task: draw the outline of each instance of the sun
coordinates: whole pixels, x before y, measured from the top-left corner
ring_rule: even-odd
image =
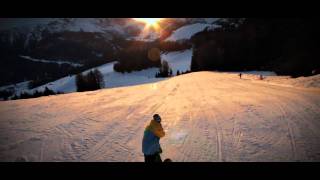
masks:
[[[134,20],[142,22],[146,24],[146,26],[156,26],[158,22],[162,20],[164,18],[133,18]]]
[[[144,24],[144,26],[141,32],[140,33],[139,37],[143,39],[144,39],[147,37],[148,40],[148,36],[151,36],[155,34],[160,34],[163,30],[163,28],[161,26],[162,23],[161,22],[166,18],[132,18],[132,20],[139,22]]]

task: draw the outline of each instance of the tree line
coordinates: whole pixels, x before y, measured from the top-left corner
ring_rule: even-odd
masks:
[[[97,69],[93,69],[95,70],[90,71],[86,74],[81,73],[77,74],[76,79],[76,83],[77,91],[80,92],[95,90],[100,89],[105,87],[103,76],[101,72]]]
[[[35,90],[33,93],[23,92],[19,95],[17,95],[15,94],[11,99],[11,100],[24,99],[35,98],[45,96],[60,94],[63,94],[63,92],[55,92],[47,87],[45,87],[45,90],[41,92],[42,91]]]
[[[255,70],[265,70],[274,71],[280,75],[290,75],[294,77],[312,75],[312,71],[319,69],[320,65],[319,56],[319,50],[318,42],[320,29],[316,22],[316,19],[308,18],[278,18],[274,19],[248,18],[231,18],[217,23],[221,25],[221,28],[217,28],[213,30],[205,30],[194,35],[191,39],[193,45],[193,54],[191,66],[191,71],[212,70],[230,70],[234,71]]]

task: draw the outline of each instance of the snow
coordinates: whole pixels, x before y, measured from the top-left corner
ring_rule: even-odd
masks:
[[[204,18],[206,22],[211,24],[215,22],[221,18]]]
[[[248,74],[249,75],[256,75],[271,76],[277,76],[277,74],[275,72],[271,71],[242,71],[237,73],[242,73],[244,75]]]
[[[268,77],[264,80],[266,81],[273,84],[288,86],[297,87],[314,88],[320,88],[320,74],[312,76],[306,77],[291,78],[287,76],[283,76],[278,78],[274,77]]]
[[[219,25],[203,23],[194,23],[196,24],[186,25],[174,31],[165,41],[176,41],[180,40],[189,39],[195,34],[202,31],[206,28],[213,29],[221,26],[219,26]]]
[[[158,72],[158,68],[151,68],[140,71],[134,71],[130,73],[124,73],[124,74],[114,71],[113,68],[115,62],[111,62],[98,67],[97,68],[102,74],[104,78],[105,88],[112,88],[136,85],[161,81],[168,78],[154,78],[155,74]],[[287,87],[320,88],[320,80],[319,75],[307,77],[293,78],[286,76],[277,76],[275,72],[269,71],[242,71],[242,79],[247,80],[254,81],[259,80],[259,76],[263,74],[264,80],[256,82],[263,83],[274,84]],[[18,95],[22,92],[27,92],[32,93],[36,90],[40,91],[44,91],[46,87],[57,92],[71,93],[76,91],[75,75],[71,75],[57,80],[35,88],[30,90],[28,90],[27,82],[22,85],[14,88],[17,95]],[[167,53],[163,52],[161,54],[161,59],[168,61],[168,63],[173,72],[174,77],[177,71],[184,72],[191,69],[190,68],[192,56],[192,49],[182,51],[170,52]],[[238,74],[241,72],[223,72],[225,73],[234,74]],[[9,86],[2,86],[0,90],[8,89]],[[91,69],[84,72],[86,73],[93,69]],[[12,85],[9,87],[14,87]]]
[[[18,83],[9,85],[3,86],[0,87],[0,91],[5,90],[11,90],[15,92],[19,92],[23,90],[28,89],[28,85],[30,81],[25,81]]]
[[[144,129],[155,112],[162,116],[162,122],[166,135],[160,142],[163,150],[162,159],[169,158],[176,162],[220,161],[320,161],[320,89],[288,87],[253,80],[239,79],[237,73],[198,72],[182,75],[162,81],[136,86],[107,89],[88,92],[66,94],[29,99],[0,102],[0,161],[105,161],[112,162],[143,161],[144,157],[141,151],[141,143]]]
[[[157,28],[145,28],[144,23],[138,23],[129,18],[123,18],[126,20],[122,23],[116,18],[8,18],[0,21],[0,31],[10,31],[10,36],[8,36],[8,42],[12,43],[21,36],[25,36],[25,41],[24,45],[26,49],[29,45],[29,42],[33,41],[38,42],[43,38],[43,32],[47,32],[54,33],[66,31],[77,32],[87,32],[104,34],[107,39],[112,39],[114,34],[118,34],[128,39],[146,41],[153,41],[157,39],[161,36],[161,31],[157,30]],[[218,26],[213,24],[218,18],[187,18],[190,22],[194,22],[196,24],[186,25],[176,30],[169,40],[189,39],[194,34],[205,29],[205,27],[214,28]],[[139,35],[131,35],[131,29],[134,29],[142,31]],[[186,18],[173,18],[177,21],[181,21],[187,24]],[[169,22],[168,26],[170,26]]]
[[[9,19],[0,21],[3,26],[4,27],[0,26],[0,31],[5,31],[9,32],[8,40],[11,44],[18,38],[25,35],[25,40],[24,45],[26,49],[31,41],[41,41],[44,30],[51,33],[64,32],[62,31],[81,32],[102,33],[107,39],[112,39],[112,34],[118,34],[126,36],[128,35],[126,31],[128,27],[133,26],[129,24],[122,25],[115,23],[110,23],[110,19],[102,18],[7,18]]]
[[[45,25],[53,21],[57,20],[57,18],[1,18],[0,23],[0,31],[13,29],[14,28],[28,27],[32,28],[37,26],[40,25]]]
[[[66,30],[69,31],[77,32],[81,31],[86,32],[104,32],[104,31],[103,27],[102,27],[97,24],[98,22],[98,20],[94,18],[68,18],[68,20],[62,19],[58,19],[55,21],[49,23],[48,26],[49,27],[48,29],[52,32],[57,32]]]
[[[140,71],[134,71],[130,73],[126,73],[122,74],[113,70],[113,67],[116,62],[112,62],[100,66],[96,68],[102,73],[106,87],[104,88],[111,88],[136,85],[155,82],[166,79],[167,78],[155,78],[155,74],[160,70],[157,68],[150,68]],[[46,87],[57,92],[61,92],[68,93],[76,91],[76,86],[75,81],[76,75],[70,75],[57,80],[35,88],[30,90],[21,88],[16,90],[17,96],[23,92],[29,92],[40,91],[44,91]],[[192,50],[191,49],[187,50],[178,52],[162,53],[161,57],[168,61],[170,67],[175,75],[177,70],[181,71],[179,72],[185,71],[190,69],[191,60],[192,54]],[[64,61],[53,61],[34,59],[27,56],[20,56],[29,60],[52,63],[64,63]],[[86,73],[95,68],[83,72]],[[65,63],[70,63],[69,61]]]
[[[291,78],[290,76],[277,76],[275,72],[269,71],[247,71],[245,72],[241,72],[242,74],[242,79],[246,80],[250,80],[255,82],[272,84],[275,85],[287,87],[291,87],[310,88],[320,88],[320,74],[312,76],[306,77]],[[257,81],[255,80],[259,80],[261,74],[262,76],[263,74],[263,81]]]
[[[112,62],[103,65],[96,68],[97,69],[102,73],[104,80],[104,81],[106,88],[112,88],[116,87],[129,86],[141,84],[153,82],[154,82],[164,79],[162,78],[155,78],[155,75],[158,70],[158,68],[151,68],[140,71],[134,71],[130,73],[124,73],[114,72],[113,67],[116,62]],[[76,90],[76,85],[75,83],[76,75],[71,75],[46,84],[28,91],[26,92],[33,92],[36,90],[40,91],[44,91],[46,87],[57,92],[59,92],[57,91],[68,93],[77,91]],[[83,74],[85,74],[94,69],[94,68],[83,72]]]
[[[169,66],[172,70],[175,76],[178,69],[180,72],[190,70],[191,63],[192,57],[192,49],[188,49],[188,50],[165,53],[162,53],[161,55],[161,59],[164,60],[168,61]]]
[[[69,61],[63,60],[51,60],[39,59],[31,58],[30,56],[26,56],[20,55],[20,57],[28,60],[36,62],[49,63],[60,64],[58,65],[64,64],[68,64],[74,67],[80,67],[84,65],[77,63],[73,63]]]

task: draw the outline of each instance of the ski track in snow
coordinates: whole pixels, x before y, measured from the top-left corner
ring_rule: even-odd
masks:
[[[206,72],[199,72],[182,75],[177,77],[154,83],[128,87],[124,87],[79,93],[75,93],[31,99],[0,102],[0,161],[14,161],[23,156],[29,161],[143,161],[143,155],[141,151],[141,144],[144,128],[148,124],[154,113],[158,113],[162,116],[164,129],[167,135],[160,141],[163,150],[162,159],[170,158],[176,161],[287,161],[320,161],[320,93],[320,89],[287,87],[255,81],[249,81],[238,78],[237,74]]]

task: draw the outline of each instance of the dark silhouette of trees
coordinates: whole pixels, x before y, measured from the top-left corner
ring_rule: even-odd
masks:
[[[157,58],[154,53],[149,53],[156,49],[160,52],[180,51],[191,48],[191,43],[188,41],[173,42],[169,41],[162,41],[156,40],[152,42],[138,41],[127,42],[123,49],[117,53],[117,57],[118,61],[114,66],[114,70],[121,73],[135,71],[139,71],[147,68],[156,67],[161,67],[160,54]]]
[[[156,73],[155,77],[168,77],[172,76],[172,70],[169,66],[168,62],[166,60],[162,60],[161,63],[161,65],[159,69],[159,72]]]
[[[103,77],[100,71],[96,69],[92,71],[90,71],[85,75],[84,75],[81,73],[79,73],[76,77],[76,81],[77,91],[79,92],[95,90],[100,89],[105,87]]]
[[[290,75],[294,77],[312,75],[312,70],[320,68],[320,61],[313,61],[320,58],[318,42],[320,29],[315,19],[309,18],[277,18],[273,19],[245,18],[230,18],[219,22],[222,27],[214,30],[205,30],[194,35],[191,39],[193,45],[193,55],[191,65],[191,71],[214,70],[238,71],[249,70],[267,70],[274,71],[280,75]]]
[[[189,41],[190,40],[184,40],[182,41],[177,41],[179,42],[173,41],[163,41],[159,42],[159,49],[162,51],[168,52],[173,51],[180,51],[184,50],[189,49],[193,46],[192,45]]]
[[[160,62],[160,56],[155,58],[153,55],[151,60],[150,57],[150,51],[158,47],[158,42],[148,42],[138,41],[134,41],[132,42],[127,44],[122,50],[118,52],[117,57],[118,61],[114,66],[114,70],[118,72],[125,73],[123,72],[139,71],[147,68],[154,67],[159,67],[161,63]]]
[[[1,91],[0,92],[0,98],[4,98],[2,99],[7,100],[8,98],[9,97],[13,95],[13,91],[7,90],[3,90]]]
[[[47,87],[44,88],[46,89],[42,92],[37,90],[36,89],[33,93],[23,92],[19,95],[15,95],[10,99],[14,100],[19,99],[24,99],[35,98],[43,96],[46,96],[59,94],[63,94],[64,93],[57,91],[59,92],[55,92]]]

